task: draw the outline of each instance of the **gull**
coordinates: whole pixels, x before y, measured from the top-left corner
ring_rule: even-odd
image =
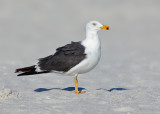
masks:
[[[86,73],[93,69],[98,63],[100,59],[101,55],[101,43],[97,33],[98,33],[99,30],[103,29],[108,30],[110,29],[109,26],[103,25],[100,22],[96,21],[90,21],[86,26],[86,37],[84,40],[77,42],[72,42],[69,44],[67,44],[64,46],[57,48],[55,53],[46,57],[38,59],[38,62],[35,64],[31,66],[22,68],[16,69],[15,73],[21,73],[16,76],[25,76],[38,74],[47,73],[59,73],[64,75],[75,76],[74,78],[75,86],[75,91],[73,91],[77,94],[82,94],[86,92],[84,91],[78,91],[78,81],[77,77],[79,74]]]

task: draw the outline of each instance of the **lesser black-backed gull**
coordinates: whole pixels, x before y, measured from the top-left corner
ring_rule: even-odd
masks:
[[[55,54],[48,56],[44,58],[40,58],[36,64],[31,66],[22,68],[16,69],[15,73],[23,72],[17,75],[18,76],[33,75],[37,74],[48,73],[54,72],[52,73],[61,73],[65,75],[73,75],[76,77],[74,78],[75,84],[75,93],[77,94],[81,94],[85,93],[85,91],[81,92],[78,91],[78,82],[77,78],[78,74],[80,74],[88,72],[95,67],[98,63],[100,59],[101,53],[101,45],[100,40],[97,33],[100,29],[104,29],[109,30],[109,26],[103,25],[100,23],[96,21],[90,21],[86,26],[86,39],[82,40],[84,41],[76,42],[71,42],[71,44],[68,44],[64,46],[57,48]]]

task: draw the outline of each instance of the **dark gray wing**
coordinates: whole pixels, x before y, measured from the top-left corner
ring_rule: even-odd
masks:
[[[48,71],[54,70],[57,71],[61,71],[66,72],[79,63],[84,59],[85,59],[86,55],[85,53],[85,49],[83,45],[81,45],[81,42],[71,42],[71,44],[68,44],[62,47],[60,47],[56,49],[56,53],[54,55],[50,55],[50,56],[44,58],[40,58],[38,64],[41,70]]]

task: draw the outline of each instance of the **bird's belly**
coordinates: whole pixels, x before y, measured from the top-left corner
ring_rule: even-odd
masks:
[[[66,72],[67,75],[71,75],[80,74],[88,72],[94,68],[98,63],[100,59],[100,51],[96,51],[98,52],[88,54],[86,58],[77,65],[69,70],[70,71]]]
[[[89,71],[93,69],[98,63],[100,59],[100,54],[92,54],[88,56],[86,60],[86,64],[84,64],[83,69],[82,68],[79,72],[79,74],[88,72]]]

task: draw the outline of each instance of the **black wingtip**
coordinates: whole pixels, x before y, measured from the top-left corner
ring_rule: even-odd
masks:
[[[18,76],[22,76],[35,75],[45,73],[50,73],[50,71],[46,71],[40,72],[33,71],[31,72],[26,72],[16,75]]]
[[[22,73],[20,74],[16,75],[18,76],[22,76],[24,74]]]
[[[25,76],[27,74],[25,73],[21,73],[21,74],[16,75],[18,76]]]

